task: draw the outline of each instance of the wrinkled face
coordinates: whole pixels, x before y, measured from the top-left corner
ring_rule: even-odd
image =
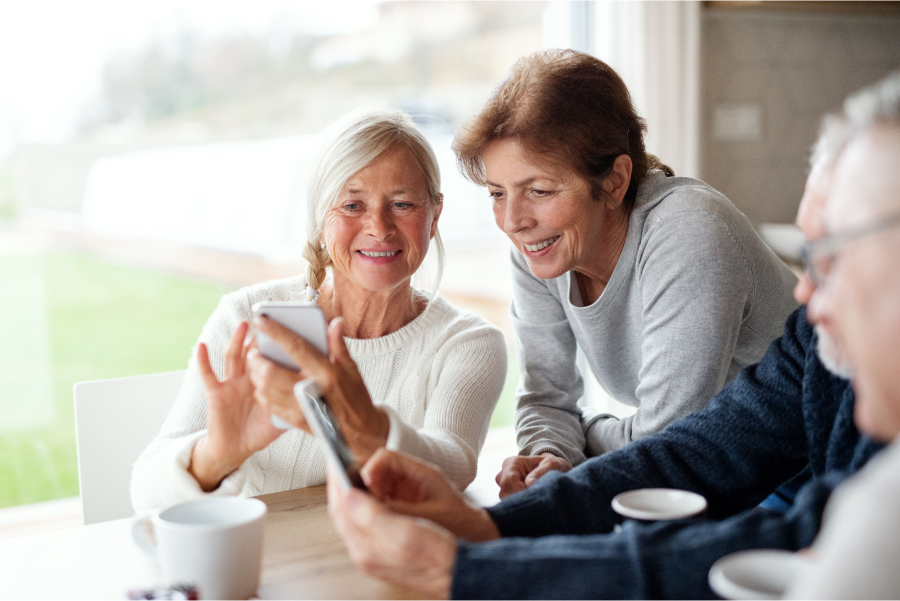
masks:
[[[832,175],[832,168],[824,159],[820,159],[813,166],[807,179],[797,218],[797,224],[804,234],[805,238],[810,241],[819,239],[826,235],[825,214],[825,207]],[[817,353],[824,366],[834,374],[847,379],[852,378],[852,370],[845,354],[830,331],[824,325],[813,322],[817,336]],[[802,304],[807,304],[815,291],[815,287],[805,272],[799,279],[794,290],[795,299]],[[809,315],[811,322],[814,316]]]
[[[383,153],[367,166],[349,179],[325,219],[325,245],[332,260],[336,284],[349,285],[360,293],[383,291],[406,285],[424,260],[431,238],[435,233],[442,205],[433,203],[429,196],[425,177],[409,153],[402,149],[392,149]]]
[[[519,252],[523,254],[532,273],[540,279],[550,279],[590,264],[596,250],[603,247],[601,236],[604,224],[614,210],[592,198],[588,183],[573,173],[553,166],[549,161],[541,161],[515,140],[499,140],[490,144],[482,154],[496,223],[508,236]]]
[[[856,393],[855,420],[861,431],[878,440],[892,440],[900,431],[900,386],[897,382],[900,362],[900,227],[894,227],[847,243],[840,248],[824,284],[813,293],[808,308],[817,321],[830,331],[845,350],[854,370],[854,388]],[[900,129],[877,127],[858,137],[846,148],[836,167],[825,215],[826,226],[830,234],[852,231],[874,224],[900,211]]]

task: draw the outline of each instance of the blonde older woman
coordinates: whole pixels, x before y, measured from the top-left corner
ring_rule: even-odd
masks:
[[[502,333],[477,316],[456,309],[433,290],[430,297],[412,287],[411,279],[426,257],[431,238],[437,241],[441,266],[443,259],[437,225],[442,207],[439,170],[434,153],[411,119],[400,110],[368,109],[348,116],[328,129],[309,187],[309,241],[304,255],[310,263],[306,275],[250,286],[225,296],[204,329],[178,398],[159,435],[135,463],[131,497],[137,510],[159,508],[202,495],[255,495],[325,483],[325,461],[296,406],[291,389],[301,376],[278,367],[245,343],[252,305],[259,301],[306,301],[319,303],[328,318],[331,358],[320,355],[292,333],[265,319],[254,324],[289,349],[305,374],[317,378],[354,451],[364,460],[380,446],[402,451],[436,464],[461,489],[474,479],[478,455],[505,378],[506,358]],[[300,428],[283,432],[270,425],[270,410]]]

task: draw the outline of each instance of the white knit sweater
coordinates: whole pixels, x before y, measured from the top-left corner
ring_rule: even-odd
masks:
[[[385,409],[391,420],[387,448],[419,457],[439,467],[461,490],[475,478],[477,458],[486,436],[489,421],[505,381],[506,349],[502,332],[476,315],[459,310],[438,295],[429,310],[393,334],[374,339],[345,339],[351,356],[356,361],[374,402]],[[193,446],[206,433],[208,402],[193,352],[184,383],[160,433],[138,459],[133,469],[131,494],[137,512],[159,509],[205,495],[187,470]],[[325,460],[315,438],[294,428],[251,457],[210,494],[252,496],[320,484],[325,482]],[[296,277],[250,286],[224,296],[199,338],[207,344],[212,367],[221,380],[224,373],[224,352],[231,335],[240,322],[251,320],[251,306],[258,301],[298,301],[304,299],[305,277]]]

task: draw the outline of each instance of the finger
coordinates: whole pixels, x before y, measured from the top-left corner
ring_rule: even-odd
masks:
[[[275,321],[264,316],[260,316],[255,319],[254,324],[257,329],[270,337],[304,370],[308,370],[311,375],[319,375],[325,372],[330,365],[330,360],[311,344],[302,337]]]
[[[499,483],[500,487],[499,497],[502,498],[513,493],[518,492],[527,488],[524,479],[517,475],[513,476],[509,476],[501,479]]]
[[[242,351],[242,358],[241,356],[242,363],[246,364],[246,356],[249,350],[253,349],[258,348],[257,340],[255,335],[251,335],[246,338]],[[248,329],[249,331],[249,324]]]
[[[243,372],[242,356],[243,344],[247,330],[249,326],[247,322],[241,322],[235,330],[228,345],[225,356],[225,372],[226,378],[240,376]]]
[[[294,426],[309,432],[309,428],[293,393],[293,387],[301,378],[294,372],[284,369],[266,358],[256,349],[250,349],[247,354],[248,375],[254,387],[254,399],[269,413],[273,413]]]
[[[523,480],[519,478],[510,478],[502,482],[499,494],[499,498],[503,498],[527,488]]]
[[[346,346],[344,339],[344,321],[342,317],[337,317],[330,322],[327,333],[330,355],[334,361],[341,364],[345,364],[353,361]]]
[[[376,453],[363,468],[363,477],[379,488],[386,489],[392,497],[418,502],[454,490],[441,472],[429,463],[407,455],[380,448]]]
[[[201,342],[198,346],[197,351],[197,360],[200,373],[204,386],[208,392],[216,389],[220,383],[217,378],[211,366],[208,355],[208,350],[206,344]]]
[[[548,461],[542,461],[539,466],[527,474],[524,482],[526,487],[530,486],[541,477],[551,471],[562,471],[558,465],[555,462],[547,460]]]
[[[502,480],[511,479],[524,482],[525,476],[540,463],[541,458],[529,456],[525,457],[521,456],[514,456],[508,458],[503,461],[501,469],[496,478],[496,483],[502,486]]]

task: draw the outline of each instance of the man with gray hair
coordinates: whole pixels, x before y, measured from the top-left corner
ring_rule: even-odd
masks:
[[[829,236],[807,245],[806,254],[819,284],[810,301],[808,310],[813,319],[846,350],[847,358],[854,368],[855,420],[859,429],[873,439],[892,443],[885,452],[836,491],[828,507],[824,527],[814,546],[812,567],[797,580],[789,594],[801,598],[900,598],[900,482],[900,384],[896,381],[900,368],[900,238],[900,77],[895,77],[847,102],[847,119],[853,130],[836,166],[824,220]]]
[[[848,380],[827,369],[845,372],[848,365],[861,375],[870,367],[884,365],[884,357],[870,355],[873,351],[896,357],[893,341],[880,331],[885,346],[845,354],[843,343],[856,350],[852,335],[832,325],[831,314],[812,305],[798,309],[787,321],[783,337],[773,343],[759,364],[747,368],[703,409],[672,424],[665,431],[586,462],[567,473],[551,473],[529,488],[488,509],[472,507],[435,471],[411,459],[382,450],[375,454],[362,472],[371,493],[340,491],[330,484],[330,510],[354,560],[367,572],[433,597],[488,598],[711,598],[706,576],[713,562],[732,552],[756,548],[796,550],[810,546],[819,531],[824,508],[833,490],[883,448],[861,434],[854,424],[855,397]],[[829,124],[801,204],[797,221],[811,242],[865,217],[823,214],[824,199],[833,184],[846,187],[843,158],[836,175],[831,163],[852,132],[857,100],[900,85],[900,73],[848,100],[845,117]],[[644,524],[625,522],[619,532],[612,532],[617,520],[609,501],[620,492],[647,487],[681,488],[704,494],[709,503],[706,518]],[[878,331],[885,319],[885,331],[900,334],[900,284],[895,275],[891,289],[882,291],[871,281],[855,292],[862,294],[857,313],[846,313],[847,323]],[[808,269],[794,292],[801,304],[814,299],[835,254],[830,245],[810,245]],[[785,513],[752,507],[801,469],[809,469],[812,478],[799,492],[793,507]],[[872,162],[896,178],[900,160],[886,154],[893,166]],[[878,260],[889,270],[900,252],[893,250]],[[885,439],[897,434],[869,428],[862,419],[863,427]],[[866,276],[865,263],[855,266],[859,278]],[[864,310],[867,298],[879,311]],[[882,413],[872,424],[888,423]]]

